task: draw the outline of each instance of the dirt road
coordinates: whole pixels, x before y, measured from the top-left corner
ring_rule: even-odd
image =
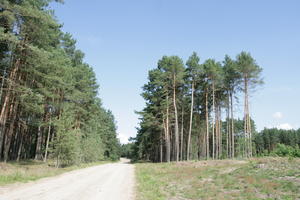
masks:
[[[0,187],[0,200],[134,200],[134,166],[127,163],[129,160],[122,159],[120,163],[106,164],[70,172],[54,177],[42,179],[38,181],[19,185],[12,185],[4,187]]]

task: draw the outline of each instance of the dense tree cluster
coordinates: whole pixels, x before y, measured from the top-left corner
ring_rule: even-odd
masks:
[[[34,158],[46,161],[49,156],[56,159],[57,165],[66,164],[72,164],[78,162],[88,162],[107,158],[112,159],[117,159],[119,155],[119,144],[116,134],[116,128],[114,118],[111,112],[104,109],[101,104],[101,100],[97,96],[98,87],[95,75],[91,67],[83,62],[84,54],[74,46],[76,42],[70,34],[61,32],[61,27],[53,15],[53,11],[49,9],[50,0],[1,0],[0,7],[0,95],[0,158],[5,161]]]
[[[296,130],[285,130],[273,128],[271,129],[264,128],[266,129],[263,130],[259,133],[255,135],[255,139],[254,139],[256,146],[256,151],[257,155],[268,155],[274,151],[277,147],[278,144],[282,144],[294,148],[300,147],[300,129]]]
[[[253,141],[254,124],[250,117],[249,102],[249,95],[257,85],[262,84],[261,73],[262,69],[257,64],[250,54],[242,51],[235,60],[226,55],[223,62],[218,62],[213,59],[209,59],[201,63],[197,54],[193,53],[189,58],[185,64],[179,56],[164,56],[158,62],[157,68],[149,71],[148,83],[143,86],[143,91],[142,95],[146,102],[146,106],[140,113],[140,126],[138,130],[138,134],[135,140],[135,154],[138,159],[143,159],[155,161],[174,161],[196,159],[204,158],[209,159],[232,158],[237,156],[252,157],[254,148]],[[234,115],[238,97],[243,97],[244,113],[243,119],[237,121],[242,122],[242,129],[237,128],[238,125]]]
[[[121,145],[121,157],[129,158],[135,160],[134,150],[135,144],[131,142],[130,143],[124,144]]]

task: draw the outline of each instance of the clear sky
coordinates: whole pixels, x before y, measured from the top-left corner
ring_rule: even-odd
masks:
[[[64,5],[56,4],[52,6],[59,21],[63,26],[64,31],[72,33],[77,40],[77,45],[86,55],[85,61],[94,67],[100,86],[99,93],[105,107],[111,110],[116,118],[119,136],[122,143],[126,142],[129,136],[135,136],[138,123],[138,117],[133,111],[142,109],[145,103],[140,96],[142,85],[146,83],[148,70],[155,68],[158,60],[164,55],[177,55],[186,60],[195,50],[201,58],[201,62],[208,58],[214,58],[221,62],[225,54],[235,57],[241,51],[249,51],[263,69],[263,74],[265,85],[257,90],[251,99],[251,112],[259,130],[265,127],[300,128],[300,86],[300,0],[253,0],[249,1],[239,0],[146,0],[66,0]],[[243,110],[239,108],[236,115]]]

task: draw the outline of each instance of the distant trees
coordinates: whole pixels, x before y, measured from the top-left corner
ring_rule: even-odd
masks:
[[[266,128],[257,134],[255,134],[254,138],[256,155],[268,155],[275,150],[276,150],[278,144],[281,144],[295,148],[300,147],[300,129],[296,130],[285,130],[273,128],[269,129]]]
[[[122,144],[121,147],[121,157],[129,158],[133,160],[135,159],[134,150],[134,143],[129,143],[127,144]]]
[[[295,157],[300,158],[300,149],[298,145],[294,147],[292,146],[287,145],[278,143],[276,146],[276,148],[269,154],[273,156],[287,157],[291,158]]]
[[[196,53],[192,54],[184,66],[182,60],[176,56],[164,56],[158,63],[158,67],[149,72],[148,83],[144,85],[142,95],[146,101],[146,106],[143,111],[139,112],[141,121],[137,136],[135,139],[135,153],[139,159],[146,159],[154,161],[173,161],[205,158],[219,159],[228,157],[231,158],[238,156],[252,157],[253,142],[252,133],[254,130],[254,124],[250,117],[249,100],[249,92],[258,85],[263,83],[261,79],[261,69],[256,63],[249,53],[241,52],[234,61],[227,55],[222,63],[209,59],[202,64],[199,63],[200,59]],[[244,116],[243,120],[238,120],[234,119],[234,99],[238,98],[242,91],[244,94]],[[178,108],[181,108],[181,115],[178,114]],[[226,117],[221,116],[225,111]],[[179,140],[179,126],[181,131]],[[179,154],[179,146],[182,149]],[[241,123],[245,125],[240,126]]]
[[[72,164],[78,162],[88,162],[105,158],[118,159],[118,141],[116,137],[116,129],[114,119],[111,113],[103,108],[97,94],[98,87],[95,75],[91,67],[83,61],[84,55],[81,51],[76,49],[76,42],[70,34],[61,32],[60,27],[48,6],[51,1],[47,0],[22,1],[2,0],[0,4],[0,77],[1,82],[0,111],[0,159],[7,161],[33,158],[46,161],[48,157],[55,158],[58,166],[64,164]]]

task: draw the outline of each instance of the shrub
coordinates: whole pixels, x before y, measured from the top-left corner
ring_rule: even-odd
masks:
[[[272,155],[274,155],[282,157],[300,157],[300,150],[298,146],[294,147],[282,144],[277,144],[276,148],[275,148],[271,154]]]

